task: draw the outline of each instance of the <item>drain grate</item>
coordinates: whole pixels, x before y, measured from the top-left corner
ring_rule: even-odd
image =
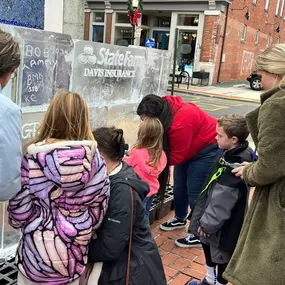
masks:
[[[18,271],[17,266],[15,262],[15,259],[11,259],[13,260],[7,261],[2,265],[0,265],[0,284],[3,285],[16,285],[17,283],[17,279]]]

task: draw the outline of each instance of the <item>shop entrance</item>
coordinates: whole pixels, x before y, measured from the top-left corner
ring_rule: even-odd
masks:
[[[156,44],[156,48],[159,49],[164,50],[168,50],[169,42],[169,31],[164,31],[154,30],[153,33],[153,37],[155,40]]]

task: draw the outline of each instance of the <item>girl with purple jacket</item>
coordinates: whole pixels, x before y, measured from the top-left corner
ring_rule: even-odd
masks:
[[[61,91],[53,99],[38,130],[37,135],[25,148],[25,153],[22,163],[21,177],[22,189],[9,203],[9,221],[12,227],[22,230],[22,236],[17,253],[17,259],[19,271],[18,278],[18,285],[46,284],[53,285],[70,284],[75,285],[79,284],[79,278],[83,273],[87,262],[88,248],[89,243],[100,225],[106,212],[109,196],[109,183],[105,164],[98,151],[90,126],[88,106],[78,94],[65,91]]]

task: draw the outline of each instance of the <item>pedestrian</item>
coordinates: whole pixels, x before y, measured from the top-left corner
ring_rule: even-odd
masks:
[[[217,120],[203,111],[195,104],[188,102],[183,102],[182,98],[178,96],[169,96],[161,97],[154,95],[147,95],[140,103],[137,110],[138,116],[143,120],[149,117],[157,117],[161,122],[164,128],[164,136],[163,147],[168,159],[168,164],[164,172],[168,172],[168,165],[174,165],[174,192],[175,216],[159,226],[163,231],[171,231],[185,227],[188,214],[188,206],[192,209],[199,194],[202,189],[206,179],[210,174],[214,163],[219,153],[219,149],[216,142],[216,126]],[[199,238],[191,233],[186,237],[175,241],[176,245],[182,247],[197,247],[201,246]],[[166,184],[166,180],[160,179],[161,189],[165,188]]]
[[[103,268],[98,283],[100,285],[121,285],[126,284],[147,285],[166,285],[166,281],[162,262],[155,242],[150,231],[150,228],[146,226],[143,202],[149,191],[149,185],[140,179],[131,167],[122,161],[125,151],[125,143],[122,129],[111,128],[98,128],[94,133],[100,152],[105,159],[111,184],[111,189],[109,207],[101,227],[98,232],[98,237],[91,242],[89,249],[88,260],[93,263],[103,262]],[[90,280],[88,284],[92,285],[97,284]]]
[[[89,112],[88,106],[80,95],[66,91],[60,91],[53,99],[38,130],[36,137],[28,143],[22,163],[22,189],[9,203],[8,209],[10,225],[23,233],[17,253],[18,267],[18,285],[49,284],[49,285],[66,284],[79,285],[79,277],[83,274],[87,260],[88,245],[95,231],[100,225],[106,212],[109,195],[109,182],[105,164],[99,153],[90,127]]]
[[[16,76],[16,71],[20,64],[20,49],[18,44],[9,33],[7,33],[0,29],[0,201],[6,201],[13,197],[21,188],[20,176],[21,162],[21,148],[22,144],[21,139],[21,112],[19,107],[8,98],[2,94],[2,90],[7,85],[8,81]]]
[[[221,285],[228,284],[228,281],[223,278],[223,274],[234,251],[243,224],[248,202],[249,187],[244,181],[237,177],[232,172],[233,168],[242,163],[252,161],[253,152],[248,143],[247,138],[249,134],[248,126],[244,117],[237,115],[229,115],[219,118],[217,125],[217,141],[220,148],[224,151],[216,166],[212,176],[209,180],[196,202],[191,218],[190,231],[195,234],[199,234],[204,252],[207,268],[207,275],[200,284],[196,281],[190,282],[189,285]]]
[[[255,187],[254,194],[251,203],[236,249],[224,275],[226,279],[235,285],[276,284],[283,284],[285,278],[284,271],[285,261],[284,257],[285,253],[284,232],[285,186],[285,106],[285,44],[277,44],[265,50],[256,60],[256,67],[262,81],[262,87],[267,91],[261,95],[261,106],[251,112],[246,116],[252,138],[257,148],[258,156],[258,160],[252,163],[246,164],[238,168],[233,171],[236,175],[242,177],[244,181]]]
[[[148,118],[140,123],[137,140],[131,151],[129,155],[124,158],[124,160],[128,165],[133,167],[135,172],[137,173],[142,180],[148,182],[150,187],[150,191],[146,198],[143,201],[145,211],[146,223],[149,228],[149,219],[150,209],[152,204],[153,196],[158,193],[159,187],[159,183],[158,179],[159,175],[164,169],[166,167],[167,161],[166,155],[163,149],[163,127],[159,119],[155,118]]]

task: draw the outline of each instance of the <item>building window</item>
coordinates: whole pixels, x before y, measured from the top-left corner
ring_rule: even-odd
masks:
[[[105,21],[105,13],[103,12],[94,12],[93,15],[93,22],[100,23],[104,23]]]
[[[265,11],[268,11],[269,5],[269,1],[271,0],[266,0],[265,5]]]
[[[169,28],[171,23],[171,17],[157,17],[155,18],[154,19],[154,27],[158,27]]]
[[[277,40],[277,44],[280,44],[280,37],[278,37]]]
[[[270,47],[271,41],[271,34],[268,34],[267,41],[266,48]]]
[[[132,27],[115,27],[115,43],[116,45],[127,46],[132,44],[133,32]]]
[[[199,16],[197,15],[191,15],[183,14],[179,14],[178,16],[178,20],[177,25],[180,26],[198,26],[199,22]]]
[[[255,45],[258,45],[259,44],[260,30],[257,30],[256,33],[255,41]]]
[[[92,27],[92,41],[97,42],[103,43],[104,42],[104,38],[105,20],[105,12],[99,12],[95,11],[97,12],[93,12]]]
[[[245,25],[243,25],[241,36],[241,42],[245,42],[246,38],[247,26]]]
[[[142,16],[141,25],[145,26],[149,26],[149,16],[144,14]]]
[[[116,23],[121,24],[130,24],[130,20],[127,13],[117,13],[116,16]]]

